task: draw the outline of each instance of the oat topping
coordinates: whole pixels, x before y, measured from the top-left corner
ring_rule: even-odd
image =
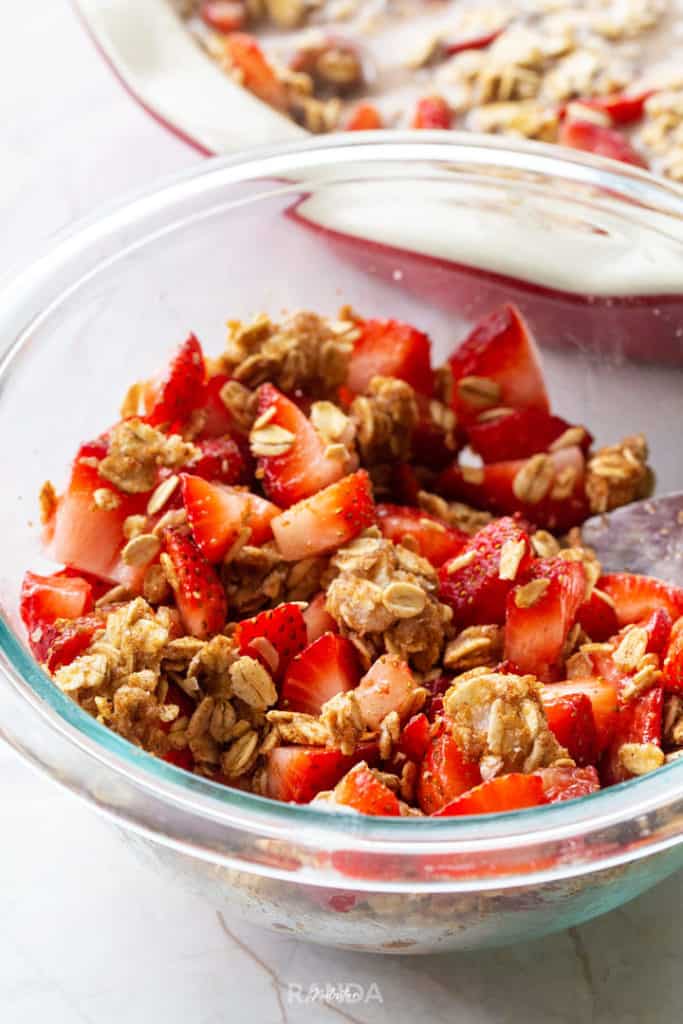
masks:
[[[603,513],[636,500],[648,497],[653,487],[653,473],[647,464],[648,450],[643,434],[625,438],[619,445],[605,447],[598,450],[587,462],[586,491],[593,513]]]
[[[132,494],[150,491],[155,485],[159,466],[178,468],[197,455],[197,449],[177,435],[166,436],[160,431],[136,419],[122,421],[113,428],[110,435],[108,453],[100,462],[98,468],[100,476],[114,484],[121,491]]]
[[[350,413],[351,421],[355,428],[358,446],[363,464],[369,466],[390,462],[407,460],[410,454],[413,431],[418,421],[418,411],[414,392],[410,385],[398,379],[377,376],[370,381],[367,394],[353,400]]]

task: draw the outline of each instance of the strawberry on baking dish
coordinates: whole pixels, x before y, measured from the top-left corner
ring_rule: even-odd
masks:
[[[107,454],[106,444],[98,441],[81,446],[74,460],[68,485],[58,500],[55,510],[44,531],[44,538],[49,556],[56,561],[113,582],[119,582],[135,588],[140,574],[121,562],[120,554],[125,542],[123,524],[128,516],[145,512],[149,495],[122,493],[99,474],[95,463]]]
[[[281,512],[277,507],[264,499],[245,490],[207,481],[200,476],[184,473],[180,476],[183,503],[194,540],[201,553],[211,562],[220,561],[238,537],[241,530],[246,528],[251,531],[248,540],[251,545],[259,546],[272,538],[271,521]]]
[[[343,459],[326,454],[328,446],[306,415],[289,399],[282,394],[271,384],[263,384],[259,389],[258,396],[257,419],[251,435],[252,451],[258,458],[257,475],[262,481],[265,494],[280,507],[286,508],[314,494],[338,480],[345,474],[345,464]],[[285,445],[291,443],[281,454],[262,455],[259,440],[259,425],[261,421],[263,434],[273,433],[274,428],[286,432],[281,435],[289,438]]]
[[[581,694],[588,698],[591,704],[596,733],[598,754],[608,745],[614,733],[618,715],[618,688],[615,680],[597,676],[575,678],[547,685],[542,688],[542,699],[544,707],[553,705],[567,697]]]
[[[441,95],[433,95],[419,99],[416,107],[412,123],[412,127],[416,129],[451,129],[454,113],[447,101]]]
[[[604,785],[611,785],[633,777],[638,773],[623,755],[622,746],[633,744],[648,748],[654,748],[653,752],[660,751],[662,742],[663,692],[662,687],[656,686],[640,696],[634,698],[619,710],[612,740],[601,761],[600,774]],[[659,763],[663,763],[663,754]]]
[[[256,39],[247,33],[234,32],[227,36],[224,43],[226,55],[235,69],[240,72],[242,85],[264,102],[281,111],[285,110],[287,103],[287,93],[285,87],[266,58]]]
[[[558,532],[563,532],[582,523],[591,514],[584,489],[585,463],[580,447],[572,446],[547,454],[537,454],[528,459],[492,463],[479,467],[464,466],[456,463],[439,474],[435,489],[446,497],[461,500],[499,515],[509,515],[519,512],[524,518],[538,526]]]
[[[164,426],[172,430],[186,422],[192,412],[201,402],[205,378],[205,368],[202,348],[194,334],[190,334],[177,350],[164,374],[159,378],[148,383],[144,392],[144,403],[147,422],[155,426]]]
[[[396,543],[400,543],[406,537],[412,538],[418,553],[437,568],[447,560],[458,554],[469,540],[469,536],[462,531],[448,526],[436,517],[416,508],[387,504],[377,504],[376,509],[378,526],[384,536]]]
[[[442,565],[439,571],[440,600],[453,609],[455,625],[462,627],[470,625],[504,623],[507,594],[519,579],[523,578],[531,563],[531,548],[528,535],[513,518],[502,518],[485,526],[469,539],[459,554]]]
[[[538,453],[547,451],[564,434],[572,430],[572,443],[580,447],[586,455],[593,440],[591,435],[583,427],[574,427],[564,419],[535,408],[502,411],[500,415],[471,424],[467,433],[469,444],[480,456],[484,463],[493,463],[526,458]]]
[[[667,583],[657,578],[627,573],[611,573],[601,577],[596,584],[599,589],[608,595],[614,605],[619,626],[640,622],[656,608],[660,607],[665,609],[674,621],[683,615],[683,589]]]
[[[481,783],[481,776],[478,762],[467,759],[447,730],[443,730],[431,743],[421,764],[417,784],[417,799],[420,807],[425,814],[434,814],[463,794]]]
[[[261,661],[274,677],[281,679],[293,659],[307,647],[306,627],[300,605],[293,603],[283,603],[273,609],[261,612],[254,617],[241,622],[235,627],[234,638],[241,655],[249,655]]]
[[[667,648],[664,657],[662,667],[662,684],[665,691],[670,692],[683,692],[683,616],[673,626]]]
[[[359,322],[360,335],[354,345],[348,371],[347,386],[356,394],[364,393],[373,377],[378,376],[398,378],[408,383],[419,393],[431,396],[433,389],[433,374],[430,361],[431,344],[427,335],[408,324],[395,320],[371,320]]]
[[[644,157],[636,150],[622,133],[609,127],[601,125],[585,120],[566,119],[561,126],[558,141],[560,145],[585,151],[647,169],[648,165]]]
[[[562,747],[566,748],[571,758],[580,766],[594,764],[598,757],[599,747],[597,729],[590,699],[583,693],[574,693],[555,697],[547,696],[547,691],[552,691],[552,687],[547,687],[543,702],[546,717],[549,727]]]
[[[337,694],[354,688],[361,677],[356,650],[349,640],[329,631],[321,636],[293,658],[288,665],[280,694],[280,706],[284,709],[314,715],[319,715],[323,704]]]
[[[509,303],[480,320],[448,360],[454,381],[453,398],[454,408],[463,422],[471,423],[485,410],[495,407],[532,408],[549,413],[549,403],[535,342],[518,309]]]
[[[386,715],[393,711],[397,712],[401,720],[405,719],[412,709],[415,679],[407,663],[396,655],[386,654],[376,660],[355,689],[355,693],[365,725],[372,730],[379,728]]]
[[[539,770],[535,773],[541,779],[546,800],[550,803],[556,803],[585,796],[597,791],[601,788],[598,774],[594,765],[584,767],[552,766]]]
[[[319,747],[293,746],[280,746],[268,753],[266,761],[266,780],[267,796],[286,802],[308,803],[320,792],[333,789],[340,780],[356,763],[363,761],[370,765],[376,763],[378,755],[376,744],[361,744],[352,755],[344,755],[339,750]]]
[[[369,476],[365,470],[360,470],[321,490],[316,494],[292,506],[272,520],[271,527],[279,550],[285,560],[292,561],[329,552],[350,541],[375,521],[375,509]]]
[[[164,535],[164,546],[172,567],[172,582],[177,606],[183,623],[188,632],[200,639],[205,639],[221,630],[225,624],[227,609],[225,591],[214,569],[206,559],[191,536],[172,530],[167,530]]]
[[[395,794],[383,783],[377,778],[364,762],[358,762],[340,781],[335,787],[334,792],[335,802],[365,814],[380,816],[400,816],[400,803]]]
[[[436,812],[434,816],[455,816],[506,812],[541,805],[548,802],[541,777],[534,774],[509,773],[488,780],[484,782],[455,799]]]
[[[505,627],[504,655],[521,674],[529,673],[544,681],[556,679],[560,668],[563,649],[570,630],[575,623],[577,611],[584,599],[586,584],[585,571],[581,562],[572,562],[558,558],[537,560],[532,566],[523,583],[510,592],[507,599]]]

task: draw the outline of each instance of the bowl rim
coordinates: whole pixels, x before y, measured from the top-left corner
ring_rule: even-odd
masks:
[[[371,853],[389,850],[408,856],[455,849],[485,851],[565,842],[579,833],[597,835],[637,818],[653,820],[653,834],[636,848],[598,859],[600,866],[634,859],[681,842],[683,828],[683,763],[671,763],[653,773],[573,801],[506,813],[450,819],[370,818],[361,815],[325,813],[315,807],[282,803],[231,788],[185,772],[144,752],[96,721],[61,692],[37,664],[4,618],[0,615],[0,669],[17,696],[30,705],[37,721],[140,790],[192,816],[275,838],[290,839],[293,828],[304,845],[333,848],[339,845]],[[159,214],[188,198],[249,180],[286,176],[287,171],[351,163],[367,165],[388,160],[471,165],[561,176],[576,182],[612,189],[630,203],[638,203],[683,224],[683,190],[639,169],[541,143],[518,142],[458,132],[390,133],[372,132],[360,140],[334,134],[300,143],[265,147],[239,156],[215,158],[176,174],[94,214],[64,231],[30,267],[2,288],[0,310],[21,308],[14,322],[20,329],[0,359],[0,393],[10,379],[12,368],[37,317],[50,311],[42,303],[42,290],[49,285],[58,268],[67,266],[74,254],[87,254],[97,239],[146,224],[146,217]],[[677,819],[662,832],[658,816],[667,805]],[[550,875],[582,873],[582,868],[567,864]],[[91,267],[92,274],[110,261],[100,260]],[[58,303],[72,290],[67,288],[54,299]],[[595,870],[595,859],[585,870]]]

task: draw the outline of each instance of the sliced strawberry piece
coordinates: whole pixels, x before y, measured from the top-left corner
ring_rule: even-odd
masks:
[[[485,49],[496,40],[503,30],[497,29],[490,32],[455,41],[444,43],[444,52],[448,57],[469,50]]]
[[[377,130],[384,127],[380,113],[374,105],[367,103],[361,103],[354,110],[347,121],[344,130],[349,131],[356,131]]]
[[[327,446],[310,421],[298,407],[270,384],[265,384],[260,387],[258,395],[258,416],[269,416],[265,430],[274,426],[285,430],[294,437],[291,447],[284,454],[262,457],[258,461],[258,474],[268,497],[279,506],[286,508],[316,493],[340,479],[345,473],[343,460],[325,455]]]
[[[450,129],[452,124],[454,115],[450,106],[442,96],[435,95],[422,98],[418,101],[412,123],[412,127],[416,129]]]
[[[601,789],[600,782],[596,768],[592,765],[587,767],[552,766],[539,770],[536,774],[541,778],[546,799],[549,803],[554,803],[586,796]]]
[[[201,404],[205,377],[205,368],[202,348],[194,334],[190,334],[174,355],[164,376],[147,387],[144,398],[146,416],[149,423],[156,426],[163,425],[174,427],[187,421],[192,411]]]
[[[448,731],[443,731],[432,742],[421,765],[417,785],[417,799],[420,807],[425,814],[434,814],[463,794],[481,783],[481,777],[478,762],[468,760],[457,745]]]
[[[307,499],[294,505],[273,519],[271,525],[276,542],[282,556],[288,561],[319,555],[336,549],[347,543],[375,521],[375,512],[370,481],[366,470],[359,470]]]
[[[103,443],[96,442],[81,447],[74,461],[68,486],[58,501],[56,510],[47,530],[47,549],[50,557],[59,562],[110,581],[119,582],[135,587],[135,573],[121,565],[119,556],[125,541],[123,530],[124,521],[130,514],[144,514],[149,495],[130,495],[121,493],[108,481],[100,476],[96,467],[90,461],[104,458],[107,450]],[[107,488],[119,503],[115,508],[100,508],[95,501],[95,491]]]
[[[553,560],[540,559],[532,566],[526,582],[511,592],[507,598],[504,655],[522,674],[533,674],[545,681],[556,679],[561,668],[562,652],[570,630],[576,619],[577,612],[584,599],[586,582],[585,570],[580,562],[571,562],[558,558]],[[544,590],[533,596],[531,588],[545,586]]]
[[[599,747],[597,730],[591,702],[585,693],[574,693],[551,699],[545,698],[543,702],[548,725],[560,744],[567,749],[570,757],[580,766],[592,765],[598,759]]]
[[[210,438],[196,442],[200,454],[186,466],[191,474],[209,481],[232,485],[246,482],[247,476],[247,465],[239,446],[229,435],[221,437]]]
[[[329,632],[338,633],[338,627],[335,619],[326,611],[326,594],[321,590],[311,601],[303,612],[303,616],[306,626],[308,643],[311,644],[324,634]]]
[[[506,598],[516,581],[523,578],[531,564],[531,549],[529,539],[524,530],[511,518],[503,518],[489,524],[477,532],[465,545],[459,555],[444,564],[439,571],[440,599],[454,610],[454,625],[461,626],[480,624],[502,624],[505,619]],[[521,553],[512,578],[501,578],[501,554],[505,545],[506,551],[517,548]]]
[[[484,409],[496,406],[519,408],[534,408],[549,414],[549,404],[536,344],[517,307],[509,304],[483,318],[474,328],[448,360],[454,379],[454,407],[462,421],[470,423],[478,417]],[[495,384],[488,398],[481,398],[479,390],[457,385],[466,378],[485,378]]]
[[[618,631],[618,623],[614,605],[606,594],[594,587],[589,598],[580,607],[577,614],[577,620],[593,642],[605,642]]]
[[[667,609],[659,607],[653,610],[651,614],[639,624],[646,632],[648,636],[648,641],[645,653],[654,653],[661,656],[665,651],[670,639],[673,623],[672,617]]]
[[[662,682],[664,690],[668,692],[683,692],[683,617],[674,624],[663,662],[662,669],[663,673]]]
[[[246,18],[245,6],[240,0],[202,0],[199,10],[199,15],[208,27],[225,34],[237,31],[244,26]]]
[[[193,772],[195,765],[194,758],[188,746],[180,749],[170,749],[163,755],[162,759],[168,763],[189,772]]]
[[[262,612],[252,618],[240,622],[235,629],[234,638],[241,654],[247,654],[261,661],[268,670],[278,679],[282,678],[292,660],[306,648],[307,644],[306,628],[301,609],[296,603],[283,603],[274,609]]]
[[[206,381],[199,407],[203,415],[203,423],[201,431],[198,435],[200,439],[210,439],[223,436],[238,431],[238,427],[221,397],[221,391],[231,378],[225,374],[216,374]]]
[[[420,763],[426,754],[431,742],[431,728],[429,720],[425,714],[421,712],[411,717],[402,730],[397,747],[398,751],[403,754],[410,760],[416,763]]]
[[[553,443],[573,426],[563,419],[535,408],[508,411],[496,418],[472,424],[468,430],[468,439],[471,446],[481,457],[484,463],[493,463],[526,458],[538,453],[547,451]],[[589,449],[593,439],[586,430],[579,446],[585,454]]]
[[[683,589],[666,583],[656,578],[627,573],[614,573],[603,576],[598,580],[597,587],[608,595],[614,604],[618,622],[620,626],[637,623],[643,620],[656,608],[664,608],[674,621],[683,615]]]
[[[437,480],[435,490],[446,497],[464,501],[497,514],[509,515],[518,512],[526,519],[538,526],[558,532],[562,532],[582,523],[590,513],[584,487],[585,460],[579,447],[568,447],[548,455],[555,476],[549,482],[545,496],[536,501],[522,501],[519,496],[519,475],[528,464],[528,460],[516,460],[490,464],[474,469],[455,464],[442,472]]]
[[[43,576],[30,572],[26,572],[22,581],[20,603],[20,614],[30,636],[38,629],[53,623],[58,619],[75,619],[88,613],[93,608],[93,597],[91,584],[81,577],[59,573],[48,576]]]
[[[451,463],[465,442],[464,432],[458,429],[455,415],[452,410],[445,407],[422,394],[415,394],[419,418],[411,440],[413,461],[420,466],[425,466],[435,470],[442,470]],[[443,417],[452,417],[452,423]],[[433,410],[437,410],[436,419]]]
[[[619,755],[621,746],[627,743],[662,745],[663,689],[657,686],[631,701],[619,710],[614,736],[603,757],[600,767],[600,773],[604,785],[611,785],[633,777],[621,760]]]
[[[629,125],[643,119],[646,100],[657,91],[650,89],[636,94],[628,95],[617,93],[611,95],[576,99],[564,105],[560,112],[560,119],[572,118],[572,110],[574,106],[585,107],[604,113],[614,125]]]
[[[400,816],[400,804],[395,794],[371,772],[364,762],[360,762],[349,771],[335,787],[334,794],[336,803],[348,806],[364,814],[379,816]]]
[[[284,111],[287,105],[287,93],[285,87],[266,58],[256,39],[247,33],[233,33],[225,39],[226,53],[234,68],[241,72],[241,81],[244,87],[253,93],[264,102],[277,109]]]
[[[323,704],[337,694],[354,688],[361,677],[356,650],[349,640],[333,633],[325,633],[296,656],[288,665],[280,695],[280,706],[285,709],[313,715],[319,715]]]
[[[411,710],[413,693],[416,685],[414,677],[407,663],[395,655],[383,655],[372,665],[355,690],[357,700],[365,723],[370,730],[378,729],[386,715],[395,710],[403,721]]]
[[[571,695],[582,694],[590,699],[597,736],[598,752],[603,751],[613,737],[618,715],[618,688],[613,680],[600,677],[582,677],[543,686],[542,697],[544,707]]]
[[[542,779],[536,775],[526,775],[519,773],[509,773],[489,780],[452,801],[440,810],[434,816],[454,816],[495,813],[501,813],[541,805],[548,802],[545,793]]]
[[[448,526],[435,516],[414,508],[388,504],[376,505],[377,523],[383,535],[395,543],[401,543],[404,537],[412,537],[417,546],[418,553],[438,568],[445,561],[457,555],[469,540],[469,536],[462,531]]]
[[[331,790],[348,771],[361,760],[373,765],[377,760],[377,745],[363,744],[351,755],[345,755],[334,749],[299,746],[280,746],[269,752],[266,763],[267,793],[272,798],[287,802],[308,803],[321,791]]]
[[[281,512],[277,507],[264,499],[247,491],[207,481],[200,477],[185,473],[181,475],[182,498],[194,540],[202,554],[211,562],[219,562],[239,536],[241,529],[250,528],[249,544],[260,546],[272,537],[271,520]]]
[[[173,582],[176,601],[184,626],[193,635],[203,640],[220,631],[225,624],[227,609],[225,592],[215,571],[205,558],[192,538],[180,532],[169,530],[164,535],[165,549],[172,563],[175,578]]]
[[[62,623],[56,623],[44,628],[45,656],[38,659],[44,661],[49,671],[54,672],[59,668],[70,663],[87,649],[91,643],[96,632],[104,628],[105,623],[104,616],[92,614]],[[38,653],[34,649],[34,654],[39,657]]]
[[[630,143],[622,133],[606,126],[596,124],[590,121],[567,119],[561,126],[558,141],[560,145],[592,153],[647,169],[648,165],[646,160]]]
[[[347,385],[356,394],[364,393],[374,376],[393,377],[406,381],[418,392],[428,395],[433,393],[433,375],[430,362],[431,343],[426,334],[407,324],[396,320],[367,320],[359,325],[361,333],[354,345],[349,366]]]

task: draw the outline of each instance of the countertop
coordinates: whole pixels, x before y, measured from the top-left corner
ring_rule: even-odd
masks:
[[[491,952],[417,958],[378,957],[327,950],[237,923],[181,892],[171,891],[142,867],[106,824],[75,798],[50,784],[0,745],[0,877],[0,1020],[5,1024],[120,1024],[243,1024],[316,1024],[320,1021],[383,1022],[573,1024],[649,1024],[678,1020],[683,999],[679,915],[683,915],[683,874],[671,879],[636,901],[592,923],[540,941]],[[20,3],[0,0],[5,30],[0,35],[0,216],[3,224],[0,275],[25,262],[56,231],[104,203],[202,158],[159,126],[131,100],[96,53],[67,0]],[[362,999],[343,1003],[301,1002],[303,992],[350,983]]]

